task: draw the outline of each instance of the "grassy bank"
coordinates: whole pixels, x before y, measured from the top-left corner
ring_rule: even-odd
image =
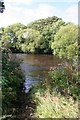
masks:
[[[52,69],[49,73],[50,78],[51,77],[49,80],[45,80],[45,81],[38,84],[32,87],[31,92],[30,90],[31,96],[32,96],[34,101],[36,104],[35,117],[40,118],[78,118],[78,101],[80,97],[79,94],[79,87],[77,87],[77,84],[75,84],[75,87],[74,85],[74,81],[71,81],[75,79],[76,82],[75,83],[78,83],[77,78],[76,76],[75,78],[75,74],[71,80],[70,78],[72,77],[68,75],[68,73],[65,68],[54,68],[56,69]]]

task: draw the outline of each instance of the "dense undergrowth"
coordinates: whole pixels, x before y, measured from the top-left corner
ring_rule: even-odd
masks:
[[[75,72],[71,72],[68,68],[64,67],[56,68],[58,67],[54,68],[49,72],[50,77],[51,75],[52,80],[50,82],[51,90],[52,90],[54,86],[55,88],[55,89],[63,95],[66,96],[68,95],[73,97],[74,100],[80,100],[80,94],[79,96],[80,91],[79,87],[80,83],[80,75],[78,75],[77,71]]]
[[[74,75],[71,77],[68,72],[67,69],[62,67],[63,68],[58,68],[52,69],[49,73],[50,79],[48,80],[46,80],[32,87],[31,91],[30,92],[33,97],[33,99],[35,102],[37,106],[37,109],[35,111],[35,117],[40,118],[78,118],[79,116],[79,114],[78,103],[80,99],[80,94],[79,96],[80,91],[79,88],[79,84],[78,86],[79,82],[77,76],[78,75]]]
[[[11,58],[11,54],[7,53],[8,52],[3,52],[2,55],[2,79],[0,80],[2,84],[2,115],[7,115],[12,114],[15,108],[16,103],[18,99],[18,96],[20,93],[21,90],[22,92],[24,80],[24,76],[20,68],[20,61],[15,59],[16,58]]]

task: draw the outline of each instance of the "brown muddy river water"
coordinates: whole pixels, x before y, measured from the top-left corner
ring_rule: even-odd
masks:
[[[25,84],[24,82],[25,90],[26,94],[34,83],[35,84],[40,81],[45,80],[43,79],[48,78],[48,72],[50,68],[51,67],[55,67],[59,64],[62,63],[62,60],[61,60],[55,56],[51,55],[39,54],[35,55],[31,54],[17,54],[17,56],[18,58],[23,60],[21,64],[21,68],[23,71],[25,75]]]

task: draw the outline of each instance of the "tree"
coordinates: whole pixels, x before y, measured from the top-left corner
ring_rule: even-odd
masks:
[[[2,45],[3,49],[9,49],[13,52],[17,52],[18,51],[19,53],[20,50],[17,45],[18,41],[19,41],[16,34],[17,34],[17,32],[26,28],[26,26],[20,23],[15,23],[17,24],[14,24],[10,26],[4,28],[0,28],[0,48]]]
[[[44,40],[43,45],[44,53],[52,53],[51,45],[54,40],[54,38],[56,34],[60,28],[62,26],[66,25],[64,21],[61,19],[60,19],[55,22],[53,22],[53,23],[46,26],[45,27],[42,31],[42,36],[43,34]]]
[[[66,24],[62,19],[55,16],[51,17],[49,17],[45,19],[43,19],[37,20],[31,23],[26,26],[20,23],[18,23],[11,25],[7,27],[2,30],[1,28],[0,33],[0,39],[3,44],[2,44],[3,46],[6,45],[10,48],[12,52],[26,52],[37,53],[35,52],[40,53],[50,53],[51,55],[53,48],[51,47],[52,43],[53,41],[54,43],[54,39],[56,35],[56,34],[62,26],[66,26]]]
[[[63,57],[73,61],[75,64],[78,59],[78,26],[74,25],[73,23],[69,23],[69,24],[63,27],[61,27],[61,28],[56,34],[54,39],[54,43],[53,41],[51,47],[53,50],[53,54],[56,55],[58,55],[61,59]]]
[[[32,29],[26,29],[22,30],[18,32],[17,31],[18,41],[19,42],[18,45],[20,44],[19,48],[20,46],[22,50],[23,52],[27,52],[31,53],[29,52],[33,53],[38,52],[41,47],[42,41],[43,43],[43,38],[39,31]]]
[[[54,17],[49,17],[45,19],[40,19],[32,22],[27,25],[28,28],[34,29],[40,31],[40,33],[42,33],[44,28],[48,25],[48,26],[52,26],[53,22],[55,25],[56,22],[60,20],[61,22],[62,20],[63,19],[56,17],[58,16],[52,16]]]

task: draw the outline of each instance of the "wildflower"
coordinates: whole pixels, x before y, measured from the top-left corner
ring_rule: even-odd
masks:
[[[50,67],[50,71],[54,70],[53,69],[53,67]]]

